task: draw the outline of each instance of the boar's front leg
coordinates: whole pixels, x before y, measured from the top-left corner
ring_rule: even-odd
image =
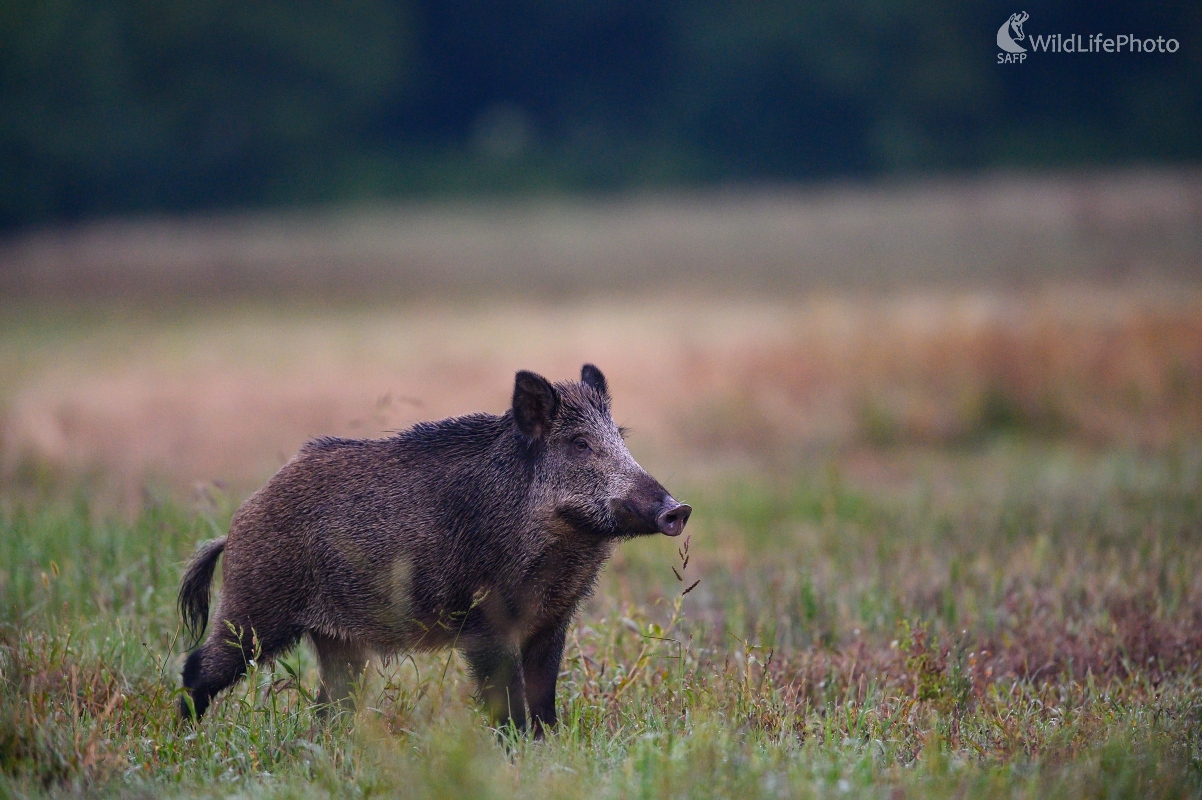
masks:
[[[467,651],[466,656],[470,670],[477,682],[477,695],[494,726],[503,727],[511,722],[519,731],[526,728],[526,693],[520,650],[498,644],[486,645]]]
[[[535,738],[543,738],[545,728],[553,728],[557,723],[555,702],[556,686],[563,652],[567,626],[566,622],[561,625],[541,631],[528,640],[523,648],[522,656],[527,695]]]

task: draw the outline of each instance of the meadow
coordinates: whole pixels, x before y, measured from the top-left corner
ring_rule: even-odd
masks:
[[[0,319],[0,796],[537,797],[1193,797],[1202,793],[1202,294],[1189,279],[1131,279],[1102,270],[1036,285],[989,282],[797,291],[773,295],[728,291],[582,293],[578,298],[451,296],[434,303],[268,300],[145,303],[21,300]],[[506,407],[514,370],[531,367],[556,380],[573,376],[587,360],[606,371],[634,456],[695,510],[684,540],[648,538],[623,544],[570,633],[560,681],[560,728],[543,743],[487,728],[457,654],[414,655],[375,665],[359,692],[358,711],[325,723],[315,713],[316,663],[304,646],[276,663],[260,663],[195,726],[175,718],[183,643],[174,601],[182,564],[198,542],[222,534],[237,504],[313,434],[379,436],[422,419]]]

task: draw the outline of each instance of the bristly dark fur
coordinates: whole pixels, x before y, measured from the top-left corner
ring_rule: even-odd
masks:
[[[326,437],[310,442],[233,516],[228,536],[202,545],[185,571],[178,602],[188,633],[198,639],[207,624],[210,581],[221,553],[224,587],[206,642],[186,659],[181,714],[201,716],[215,694],[239,680],[251,658],[271,659],[308,637],[318,654],[324,702],[342,701],[371,655],[450,646],[463,650],[493,721],[527,725],[527,705],[536,731],[555,722],[555,687],[567,628],[581,600],[592,591],[598,572],[618,541],[659,530],[676,536],[689,513],[634,461],[610,415],[607,383],[599,370],[586,364],[581,381],[552,384],[532,372],[517,373],[512,407],[502,416],[480,413],[420,424],[387,439],[357,440]]]

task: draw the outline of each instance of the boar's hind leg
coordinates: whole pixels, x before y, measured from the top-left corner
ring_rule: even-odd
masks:
[[[267,663],[280,653],[292,647],[299,640],[299,632],[290,627],[265,625],[257,629],[249,620],[242,625],[233,621],[238,618],[247,619],[247,615],[224,614],[219,608],[214,623],[204,644],[188,656],[183,671],[183,684],[192,700],[197,720],[202,716],[215,695],[237,682],[257,658]],[[193,714],[186,697],[181,699],[180,710],[183,718],[191,718]]]
[[[182,717],[199,719],[204,714],[215,695],[238,681],[246,671],[248,657],[236,640],[228,640],[228,635],[222,636],[211,634],[206,642],[188,656],[183,671],[183,685],[191,700],[191,707],[187,697],[180,699],[180,712]]]
[[[472,674],[478,683],[477,695],[494,726],[501,727],[511,723],[520,731],[526,728],[526,701],[525,684],[520,653],[516,650],[499,646],[485,647],[468,651],[466,657]]]
[[[310,631],[309,635],[316,651],[320,669],[321,685],[318,700],[322,714],[328,714],[336,706],[345,706],[350,698],[353,685],[361,679],[368,664],[368,653],[364,648],[351,642]]]
[[[539,632],[523,646],[522,657],[526,691],[535,738],[543,738],[544,728],[554,727],[557,723],[555,703],[556,686],[566,634],[566,625]]]

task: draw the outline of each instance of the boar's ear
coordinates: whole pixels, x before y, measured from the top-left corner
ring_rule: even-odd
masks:
[[[609,399],[608,389],[606,379],[600,370],[592,364],[584,364],[581,371],[581,381],[586,385],[598,392],[607,400]]]
[[[558,410],[559,398],[553,386],[543,377],[535,373],[523,370],[516,373],[513,401],[514,418],[519,429],[523,434],[532,439],[541,439],[547,431]]]

